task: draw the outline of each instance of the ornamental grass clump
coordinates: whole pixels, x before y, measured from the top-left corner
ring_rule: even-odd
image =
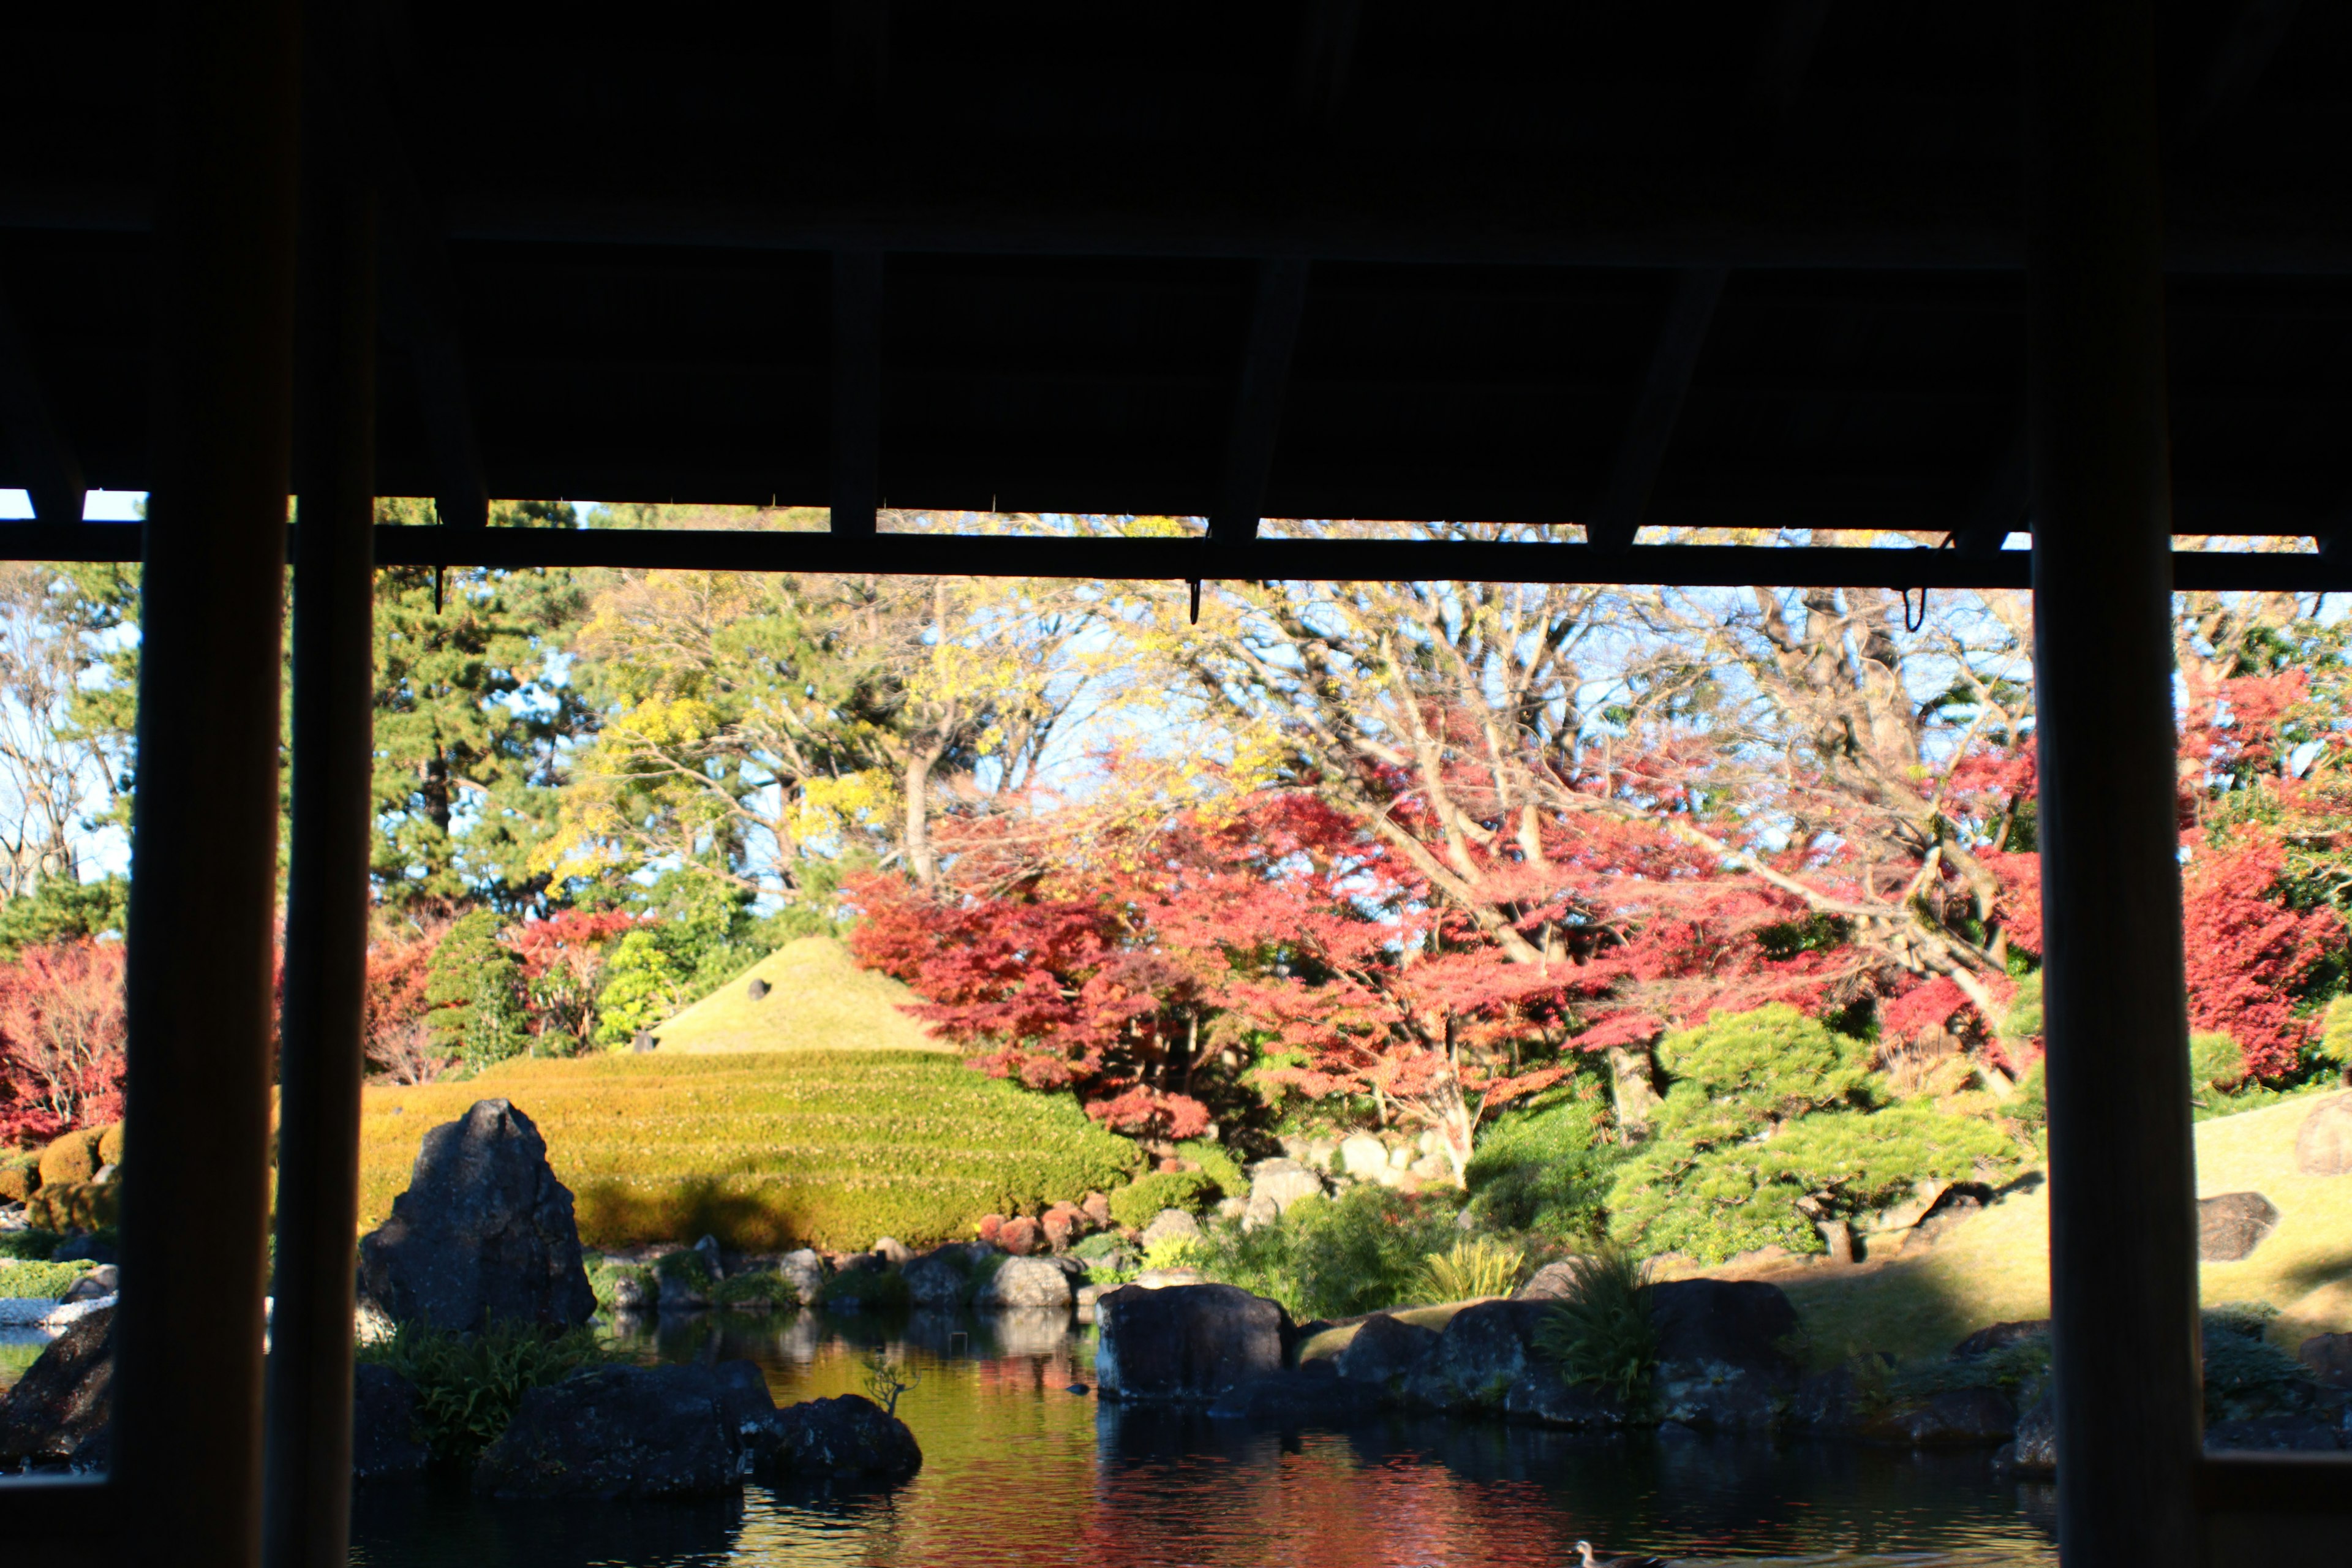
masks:
[[[1489,1237],[1464,1238],[1446,1252],[1428,1254],[1423,1268],[1423,1293],[1433,1302],[1443,1302],[1507,1296],[1517,1287],[1527,1262],[1526,1253]]]
[[[481,1334],[457,1334],[415,1322],[403,1322],[388,1341],[358,1348],[361,1362],[388,1366],[411,1384],[416,1431],[437,1466],[463,1471],[506,1430],[523,1395],[531,1389],[559,1382],[576,1371],[610,1359],[592,1331],[583,1328],[557,1332],[529,1322],[499,1322]]]
[[[1570,1290],[1544,1317],[1533,1338],[1537,1352],[1558,1364],[1568,1382],[1595,1384],[1612,1391],[1622,1403],[1633,1404],[1657,1362],[1657,1341],[1651,1317],[1652,1289],[1648,1267],[1613,1248],[1578,1259]]]

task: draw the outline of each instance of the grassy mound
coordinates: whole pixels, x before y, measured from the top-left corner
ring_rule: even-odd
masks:
[[[1851,1268],[1814,1268],[1772,1274],[1803,1317],[1817,1361],[1830,1361],[1850,1352],[1882,1350],[1909,1356],[1939,1356],[1966,1333],[1990,1322],[2046,1317],[2049,1310],[2047,1188],[2012,1193],[1916,1256],[1902,1254]],[[2200,1197],[2257,1190],[2282,1211],[2278,1227],[2243,1261],[2201,1265],[2201,1296],[2208,1307],[2231,1301],[2267,1301],[2282,1310],[2268,1337],[2289,1350],[2312,1334],[2352,1330],[2352,1177],[2308,1178],[2295,1170],[2294,1134],[2323,1097],[2307,1096],[2196,1125]]]
[[[362,1229],[380,1225],[406,1183],[424,1132],[485,1098],[508,1098],[532,1118],[546,1140],[553,1170],[576,1194],[583,1240],[604,1247],[715,1234],[730,1246],[768,1250],[790,1246],[862,1247],[887,1233],[912,1245],[968,1237],[983,1214],[1028,1211],[1117,1184],[1137,1161],[1132,1144],[1098,1130],[1068,1099],[1023,1092],[934,1051],[865,1051],[615,1055],[569,1060],[516,1059],[461,1083],[366,1089],[362,1108]]]
[[[898,1009],[917,998],[910,989],[892,978],[858,968],[842,942],[830,937],[813,936],[790,942],[719,990],[653,1029],[661,1052],[824,1050],[941,1050],[921,1024]],[[757,1002],[749,994],[753,980],[764,981],[770,990]]]

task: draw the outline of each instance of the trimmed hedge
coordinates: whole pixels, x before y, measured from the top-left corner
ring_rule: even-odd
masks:
[[[20,1262],[0,1263],[0,1298],[59,1299],[75,1282],[89,1275],[96,1266],[85,1259],[67,1262]]]
[[[96,1152],[100,1166],[121,1163],[123,1150],[123,1123],[118,1121],[100,1130]]]
[[[1108,1195],[1113,1221],[1129,1229],[1143,1229],[1164,1208],[1195,1211],[1218,1194],[1221,1185],[1206,1172],[1162,1172],[1146,1175]]]
[[[37,1188],[40,1183],[38,1157],[30,1155],[0,1164],[0,1202],[19,1203],[26,1201]]]
[[[35,1227],[58,1232],[89,1232],[115,1226],[119,1217],[120,1183],[110,1181],[104,1184],[83,1182],[45,1183],[27,1203],[27,1222]]]
[[[39,1172],[42,1186],[89,1183],[100,1166],[97,1147],[100,1139],[96,1130],[77,1130],[50,1142],[39,1156]]]
[[[583,1241],[604,1248],[714,1235],[732,1249],[766,1252],[800,1245],[856,1249],[887,1234],[916,1246],[971,1237],[982,1215],[1030,1212],[1118,1185],[1139,1162],[1134,1145],[1095,1126],[1070,1099],[1025,1092],[933,1052],[810,1052],[645,1055],[508,1061],[463,1083],[367,1089],[363,1100],[361,1228],[380,1226],[407,1180],[424,1132],[484,1098],[509,1098],[539,1125],[558,1176],[574,1191]]]

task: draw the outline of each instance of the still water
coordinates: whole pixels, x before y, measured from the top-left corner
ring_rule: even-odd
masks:
[[[713,1313],[645,1324],[619,1341],[647,1362],[743,1357],[760,1363],[779,1403],[862,1390],[865,1349],[889,1343],[919,1378],[899,1405],[927,1457],[920,1476],[898,1490],[835,1496],[794,1495],[751,1484],[740,1499],[692,1505],[478,1503],[425,1488],[364,1488],[355,1499],[352,1563],[359,1568],[745,1568],[825,1563],[903,1568],[1055,1565],[1349,1568],[1569,1563],[1580,1537],[1601,1550],[1694,1558],[1981,1568],[2055,1568],[2049,1489],[1996,1482],[1982,1451],[1926,1456],[1825,1444],[1717,1439],[1594,1438],[1477,1422],[1390,1418],[1349,1430],[1287,1432],[1188,1415],[1125,1410],[1066,1390],[1093,1383],[1091,1333],[1059,1316],[978,1319],[924,1314],[896,1323],[808,1314],[776,1319]]]

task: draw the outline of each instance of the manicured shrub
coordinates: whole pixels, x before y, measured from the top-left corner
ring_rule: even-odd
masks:
[[[1606,1111],[1594,1102],[1566,1096],[1551,1103],[1501,1114],[1483,1134],[1465,1173],[1473,1212],[1484,1225],[1501,1230],[1529,1232],[1574,1245],[1590,1246],[1600,1239],[1605,1226],[1603,1205],[1622,1147],[1597,1142],[1598,1127]]]
[[[764,1302],[773,1307],[796,1308],[798,1304],[797,1289],[775,1269],[758,1269],[730,1275],[709,1292],[709,1298],[715,1305],[734,1305],[751,1302]]]
[[[0,1298],[58,1299],[77,1281],[89,1274],[94,1266],[87,1260],[53,1263],[43,1261],[0,1263]]]
[[[1173,1208],[1193,1213],[1205,1205],[1220,1189],[1209,1174],[1199,1172],[1160,1172],[1147,1174],[1108,1194],[1113,1222],[1130,1229],[1142,1229],[1163,1209]]]
[[[362,1119],[362,1229],[380,1224],[406,1182],[424,1131],[487,1096],[507,1096],[529,1112],[545,1138],[555,1173],[574,1191],[583,1242],[615,1248],[711,1234],[733,1250],[772,1251],[803,1245],[850,1249],[888,1234],[916,1247],[971,1237],[983,1215],[1030,1212],[1121,1183],[1139,1159],[1132,1144],[1093,1125],[1071,1100],[1026,1093],[932,1052],[812,1052],[618,1055],[513,1060],[464,1083],[366,1090]]]
[[[92,1130],[76,1130],[53,1140],[39,1155],[39,1175],[43,1185],[89,1183],[100,1165],[97,1150],[98,1134]]]
[[[1245,1232],[1236,1226],[1218,1226],[1205,1232],[1190,1261],[1211,1279],[1231,1283],[1279,1301],[1297,1319],[1346,1317],[1400,1305],[1420,1295],[1426,1258],[1457,1236],[1451,1211],[1443,1202],[1363,1184],[1333,1198],[1308,1196],[1293,1205],[1278,1222]]]
[[[0,1231],[0,1258],[47,1261],[63,1237],[58,1233],[39,1227],[29,1227],[22,1230]]]
[[[1105,1231],[1083,1238],[1070,1248],[1070,1256],[1080,1260],[1090,1262],[1106,1258],[1122,1249],[1127,1244],[1124,1238],[1116,1232]]]
[[[845,1269],[827,1278],[820,1293],[820,1303],[828,1309],[875,1311],[905,1310],[910,1304],[908,1288],[902,1273],[895,1269]]]
[[[1202,1173],[1214,1182],[1223,1197],[1247,1197],[1251,1188],[1251,1181],[1241,1163],[1224,1147],[1212,1140],[1203,1139],[1181,1142],[1176,1145],[1176,1155],[1198,1164]]]
[[[100,1165],[118,1165],[121,1163],[124,1145],[124,1123],[118,1121],[100,1130],[97,1156]]]
[[[654,1269],[646,1266],[599,1256],[588,1261],[586,1270],[589,1282],[600,1310],[609,1313],[617,1310],[615,1291],[623,1279],[635,1279],[648,1301],[656,1296],[658,1286]]]
[[[1427,1255],[1423,1269],[1422,1292],[1433,1303],[1506,1296],[1515,1289],[1526,1266],[1526,1253],[1487,1237],[1458,1240],[1449,1251]]]
[[[603,1363],[607,1357],[592,1331],[582,1328],[556,1334],[532,1324],[500,1321],[478,1335],[460,1335],[414,1323],[401,1323],[388,1342],[359,1347],[360,1361],[387,1365],[408,1381],[414,1392],[416,1431],[438,1466],[463,1471],[504,1431],[526,1391],[562,1380],[576,1369]]]
[[[706,1254],[699,1248],[685,1248],[660,1256],[654,1265],[655,1276],[660,1281],[675,1281],[700,1292],[708,1293],[718,1283],[717,1277]]]
[[[38,1155],[26,1155],[0,1164],[0,1202],[19,1203],[26,1201],[40,1184]]]
[[[2267,1303],[2225,1303],[2201,1313],[2205,1414],[2209,1422],[2307,1414],[2327,1400],[2328,1394],[2302,1363],[2263,1336],[2278,1310]]]
[[[2200,1093],[2210,1090],[2227,1092],[2245,1082],[2248,1076],[2246,1054],[2229,1034],[2219,1032],[2194,1032],[2189,1038],[2190,1077],[2193,1089]]]
[[[120,1184],[111,1181],[102,1184],[83,1182],[45,1183],[28,1202],[26,1215],[29,1224],[46,1230],[60,1232],[92,1232],[116,1225],[119,1216]]]
[[[1621,1402],[1630,1403],[1639,1395],[1657,1358],[1647,1269],[1621,1250],[1609,1248],[1580,1259],[1570,1291],[1545,1316],[1533,1339],[1538,1352],[1558,1363],[1570,1383],[1592,1383],[1611,1390]]]

